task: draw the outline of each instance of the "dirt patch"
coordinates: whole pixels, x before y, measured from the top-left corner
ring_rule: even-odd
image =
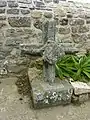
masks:
[[[30,95],[31,88],[30,85],[29,81],[28,74],[27,70],[23,71],[23,72],[19,77],[18,75],[18,79],[15,84],[17,85],[19,94],[26,95]]]

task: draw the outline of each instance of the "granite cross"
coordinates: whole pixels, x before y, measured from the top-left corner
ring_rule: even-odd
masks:
[[[43,43],[41,44],[21,44],[20,49],[21,47],[21,51],[24,51],[26,55],[28,53],[32,55],[39,55],[43,56],[43,77],[44,81],[49,82],[47,83],[51,84],[55,82],[55,66],[56,62],[58,59],[59,58],[66,53],[74,53],[78,52],[78,49],[70,43],[68,44],[67,42],[65,46],[65,43],[60,43],[56,42],[55,38],[56,32],[56,24],[54,20],[51,20],[47,21],[43,23],[42,31],[43,35],[42,33]]]

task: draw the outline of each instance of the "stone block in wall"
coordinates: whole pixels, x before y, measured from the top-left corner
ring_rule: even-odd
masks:
[[[15,29],[11,28],[10,30],[10,28],[6,30],[6,37],[15,37],[16,36],[16,32]]]
[[[67,35],[63,34],[58,34],[57,32],[56,37],[56,41],[59,43],[72,43],[73,42],[70,34],[65,34]]]
[[[33,1],[31,0],[18,0],[19,3],[24,3],[29,4]]]
[[[66,18],[62,18],[64,19],[60,19],[60,25],[68,25],[68,19]]]
[[[73,16],[73,14],[71,13],[67,13],[67,18],[72,18]]]
[[[84,43],[88,38],[87,34],[82,34],[74,33],[76,34],[71,34],[72,38],[72,40],[76,43]]]
[[[77,33],[78,31],[78,26],[75,26],[71,27],[72,34],[73,33]]]
[[[14,1],[9,1],[8,3],[8,7],[13,8],[14,7],[18,7],[18,3]]]
[[[6,26],[8,25],[4,22],[0,22],[0,29]]]
[[[0,60],[7,58],[5,57],[8,56],[12,48],[8,47],[5,46],[3,49],[1,45],[0,50]]]
[[[19,9],[8,9],[7,12],[7,14],[19,14]]]
[[[86,13],[88,14],[85,14],[85,18],[88,19],[90,19],[90,13]]]
[[[41,18],[42,16],[42,12],[37,10],[38,11],[32,11],[31,13],[31,17],[34,18]]]
[[[42,29],[42,21],[38,19],[34,19],[36,20],[33,20],[33,24],[35,28],[43,30]]]
[[[13,37],[11,38],[15,37],[19,37],[24,35],[28,35],[24,33],[23,29],[17,28],[19,29],[9,28],[6,30],[6,37]]]
[[[59,30],[59,34],[69,34],[70,32],[70,27],[60,27]]]
[[[5,59],[6,55],[4,52],[0,51],[0,60],[1,60]]]
[[[52,0],[43,0],[47,3],[53,2],[52,1]]]
[[[66,12],[63,8],[62,6],[58,6],[58,7],[54,9],[54,16],[57,17],[55,16],[61,17],[65,17],[66,16]]]
[[[88,39],[84,44],[84,46],[87,52],[90,53],[90,39]]]
[[[80,33],[84,33],[89,32],[89,26],[79,26],[78,32]]]
[[[30,12],[30,10],[23,9],[22,8],[21,13],[25,15],[25,14],[29,14]]]
[[[7,5],[6,1],[0,1],[0,7],[5,7]]]
[[[0,9],[0,14],[1,14],[5,13],[5,9]]]
[[[86,24],[90,24],[90,19],[86,19]]]
[[[86,42],[88,38],[88,35],[86,34],[80,34],[80,38],[79,38],[81,42]]]
[[[30,27],[31,25],[31,21],[30,17],[9,17],[8,20],[9,24],[13,27]]]
[[[2,15],[1,17],[0,15],[0,20],[3,21],[1,20],[6,20],[6,16]]]
[[[22,41],[21,38],[14,38],[8,37],[6,40],[6,41],[5,45],[8,46],[17,46],[18,47],[20,43],[21,45]]]
[[[88,34],[87,35],[88,39],[90,39],[90,33]]]
[[[69,23],[69,24],[73,26],[80,25],[84,25],[85,22],[84,19],[76,18],[74,18],[70,20]]]
[[[52,18],[52,14],[54,13],[51,12],[44,12],[44,16],[47,18]]]
[[[79,37],[80,37],[79,34],[75,33],[76,34],[71,34],[72,39],[75,43],[79,43],[80,42]]]
[[[18,3],[20,8],[28,8],[29,6],[29,4],[19,3]]]

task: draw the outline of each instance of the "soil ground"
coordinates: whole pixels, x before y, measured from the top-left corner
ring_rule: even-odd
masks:
[[[14,77],[10,78],[0,79],[0,120],[90,120],[90,101],[86,102],[83,104],[78,106],[72,105],[64,106],[60,106],[49,108],[37,110],[34,110],[34,109],[30,107],[30,99],[29,94],[25,96],[21,95],[18,93],[18,89],[15,83],[16,83],[17,79],[16,77]],[[23,86],[22,84],[21,86]]]

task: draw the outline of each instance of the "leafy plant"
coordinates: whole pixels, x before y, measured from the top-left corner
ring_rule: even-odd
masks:
[[[65,56],[59,59],[56,64],[56,75],[59,76],[60,79],[69,78],[73,78],[73,80],[86,81],[90,80],[90,55],[86,56],[87,55],[79,57],[74,55],[65,55]]]

